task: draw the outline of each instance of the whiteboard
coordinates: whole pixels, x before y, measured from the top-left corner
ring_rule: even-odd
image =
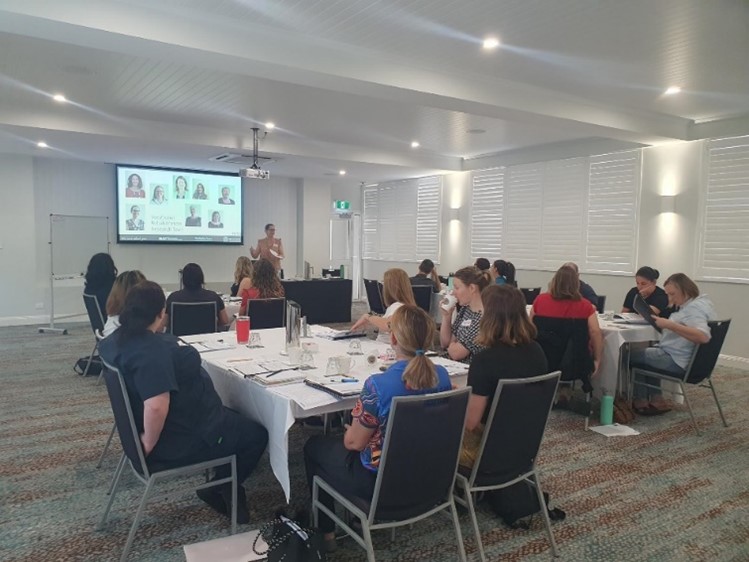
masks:
[[[73,275],[77,276],[85,273],[90,259],[95,253],[109,253],[109,217],[95,216],[83,216],[50,214],[51,275],[55,277]]]

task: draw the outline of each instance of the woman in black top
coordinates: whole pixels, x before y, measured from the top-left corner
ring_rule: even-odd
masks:
[[[624,301],[622,311],[626,313],[634,311],[634,299],[639,294],[643,300],[647,303],[656,315],[659,315],[667,309],[668,305],[668,297],[663,289],[657,286],[657,281],[659,277],[659,271],[647,266],[643,266],[637,270],[635,278],[637,284],[627,294]]]
[[[472,390],[466,417],[466,430],[460,464],[470,468],[474,464],[489,411],[500,380],[533,377],[547,373],[547,360],[542,348],[535,340],[537,330],[528,317],[524,295],[517,289],[507,285],[492,285],[482,291],[483,314],[479,326],[479,332],[476,343],[487,348],[475,355],[469,368],[467,384]]]
[[[107,318],[106,311],[106,304],[108,297],[118,273],[112,258],[108,253],[97,253],[90,259],[85,276],[85,281],[84,294],[95,295],[105,322]]]

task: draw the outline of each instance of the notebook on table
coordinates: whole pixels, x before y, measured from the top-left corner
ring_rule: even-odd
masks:
[[[319,377],[304,379],[305,384],[333,395],[340,398],[354,397],[360,395],[364,384],[364,380],[353,382],[341,382],[342,376],[327,379]]]
[[[346,339],[353,338],[366,337],[366,332],[361,330],[335,330],[330,328],[319,326],[310,327],[313,335],[327,339],[334,340]]]

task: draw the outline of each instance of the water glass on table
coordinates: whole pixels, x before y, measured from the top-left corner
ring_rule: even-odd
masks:
[[[250,337],[250,320],[249,316],[238,316],[235,325],[236,336],[238,344],[248,344]]]
[[[352,339],[349,344],[347,354],[350,355],[363,355],[361,343],[358,339]]]
[[[247,346],[249,348],[262,348],[263,346],[261,339],[261,334],[254,332],[250,334],[249,342]]]

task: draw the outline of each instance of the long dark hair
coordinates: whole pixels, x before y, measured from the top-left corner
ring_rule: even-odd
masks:
[[[85,276],[86,286],[89,289],[95,289],[101,287],[111,286],[117,276],[118,271],[111,256],[107,253],[97,253],[90,259]]]
[[[517,287],[517,282],[515,278],[515,266],[510,262],[501,259],[494,262],[493,266],[500,276],[502,276],[506,281],[506,283],[514,287]]]
[[[165,297],[163,289],[156,283],[152,281],[142,281],[130,289],[125,298],[125,304],[119,318],[121,326],[117,331],[118,341],[124,341],[147,332],[148,327],[155,321],[165,306]]]
[[[254,264],[252,278],[252,284],[258,291],[261,298],[276,298],[284,296],[284,289],[279,279],[274,266],[266,259],[262,258]]]

